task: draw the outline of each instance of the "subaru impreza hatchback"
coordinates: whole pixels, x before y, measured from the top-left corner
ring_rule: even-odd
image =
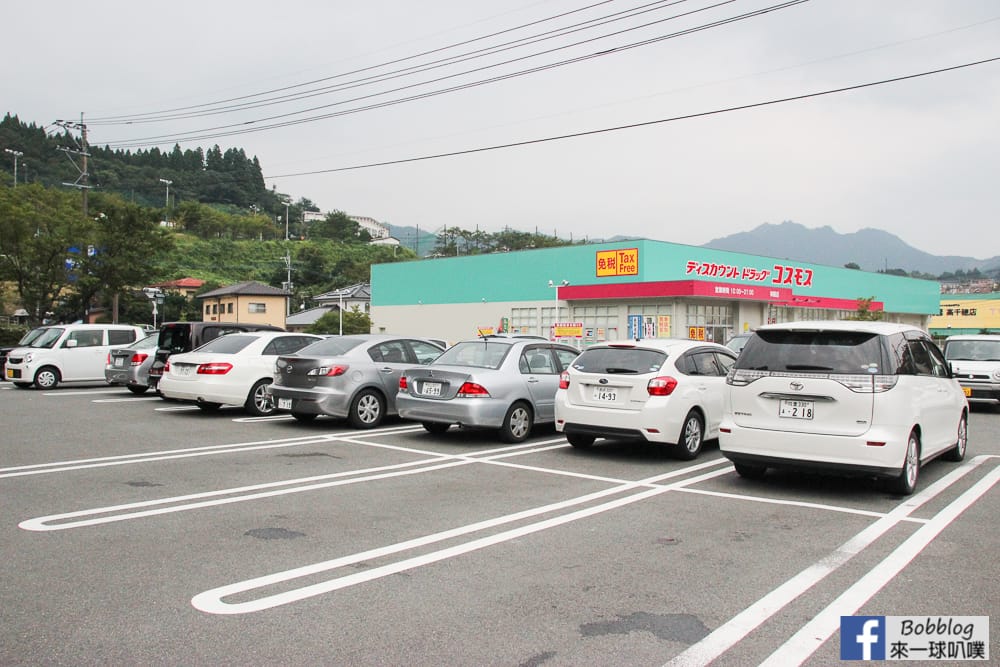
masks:
[[[956,462],[964,457],[966,448],[968,404],[963,391],[939,349],[923,330],[907,325],[878,322],[818,321],[769,325],[758,330],[745,347],[727,377],[726,410],[720,429],[720,449],[742,477],[762,478],[767,468],[822,470],[887,478],[892,490],[906,495],[914,491],[921,465],[940,455]]]

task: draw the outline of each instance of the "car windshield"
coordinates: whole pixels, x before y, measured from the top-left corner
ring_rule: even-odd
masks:
[[[655,372],[659,370],[667,358],[667,353],[657,350],[623,347],[608,347],[606,348],[592,348],[585,351],[573,362],[572,367],[577,370],[584,372],[611,374],[642,374]]]
[[[434,361],[431,365],[449,365],[496,369],[500,367],[512,347],[510,339],[505,340],[493,338],[480,341],[467,341],[458,343],[444,352]]]
[[[45,328],[35,328],[25,334],[18,343],[19,346],[28,346],[36,339],[49,329]]]
[[[327,357],[340,356],[357,347],[363,343],[365,339],[348,337],[329,337],[310,344],[298,350],[297,355],[307,357]]]
[[[874,333],[847,331],[812,331],[774,330],[770,331],[759,331],[744,347],[735,365],[739,369],[788,372],[815,372],[845,374],[880,373],[882,353],[878,335]]]
[[[957,340],[947,341],[944,352],[946,359],[950,361],[963,360],[986,361],[1000,361],[1000,339],[996,340]]]
[[[220,336],[196,349],[195,352],[209,353],[232,354],[238,352],[246,347],[256,340],[257,336],[243,335],[232,335]]]
[[[52,348],[65,331],[63,328],[51,328],[47,329],[33,340],[31,342],[29,346],[33,348]]]

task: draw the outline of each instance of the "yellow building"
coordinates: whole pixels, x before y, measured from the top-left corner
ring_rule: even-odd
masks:
[[[1000,292],[979,294],[941,294],[939,315],[930,317],[928,328],[931,334],[936,337],[946,337],[950,335],[987,333],[1000,335]]]
[[[285,328],[288,300],[291,295],[288,291],[270,286],[254,281],[250,281],[209,291],[198,296],[202,303],[202,313],[203,321],[266,324]]]

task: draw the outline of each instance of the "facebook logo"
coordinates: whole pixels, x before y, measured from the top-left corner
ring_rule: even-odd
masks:
[[[884,616],[841,616],[840,635],[841,641],[840,660],[885,660],[886,650],[886,621]]]

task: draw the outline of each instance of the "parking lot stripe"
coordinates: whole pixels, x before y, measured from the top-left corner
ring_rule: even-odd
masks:
[[[744,501],[792,506],[853,514],[878,518],[887,515],[883,512],[878,512],[847,507],[807,502],[728,493],[689,488],[677,489],[682,492]],[[929,520],[911,517],[907,517],[902,520],[915,523],[925,523]]]
[[[764,661],[761,666],[774,667],[799,664],[811,655],[839,629],[840,615],[854,615],[858,609],[894,578],[951,523],[976,502],[1000,480],[1000,466],[997,466],[970,488],[934,516],[928,523],[924,525],[803,627]]]
[[[303,587],[239,603],[225,603],[223,598],[331,570],[365,560],[381,557],[414,548],[589,502],[606,496],[620,493],[689,473],[689,468],[621,485],[564,501],[476,523],[396,544],[212,589],[194,596],[191,602],[194,607],[207,613],[220,614],[240,614],[260,611],[362,583],[464,554],[631,504],[667,492],[684,485],[697,483],[731,472],[728,467],[665,485],[646,489],[628,496],[430,553]]]
[[[822,559],[795,575],[666,663],[666,667],[691,667],[708,665],[789,604],[862,551],[906,517],[934,498],[991,457],[981,456],[961,465],[917,494],[907,498],[887,514],[867,527]]]

